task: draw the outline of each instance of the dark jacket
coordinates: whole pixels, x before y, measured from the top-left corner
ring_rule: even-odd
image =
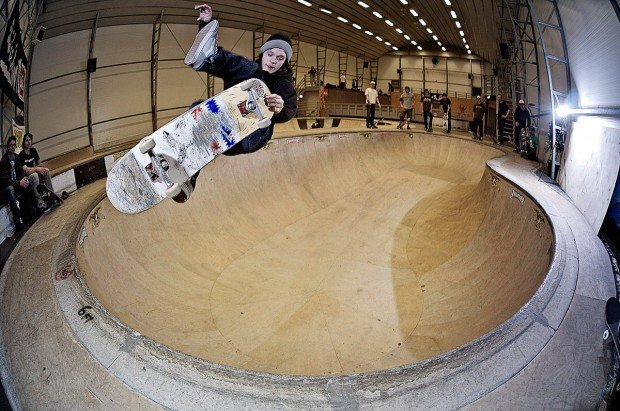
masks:
[[[523,109],[519,106],[518,105],[514,112],[514,120],[519,123],[519,126],[524,127],[522,126],[530,127],[530,113],[527,107]]]
[[[15,166],[16,178],[15,180],[11,179],[11,172],[10,161],[8,157],[8,152],[1,157],[0,163],[0,187],[3,191],[7,186],[12,186],[17,189],[19,185],[20,180],[24,177],[24,174],[21,163],[17,154],[14,155]]]

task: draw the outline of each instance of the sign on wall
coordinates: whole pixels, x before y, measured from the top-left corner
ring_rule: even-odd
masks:
[[[19,1],[16,1],[12,12],[6,25],[6,29],[0,47],[0,87],[2,90],[19,109],[24,110],[24,101],[27,61],[22,42],[19,20]]]

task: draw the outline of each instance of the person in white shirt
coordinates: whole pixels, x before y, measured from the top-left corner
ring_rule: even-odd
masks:
[[[346,87],[346,73],[344,72],[342,72],[340,76],[340,87],[341,89],[345,89]]]
[[[375,80],[370,82],[370,87],[367,88],[365,92],[366,100],[367,111],[366,124],[367,128],[377,128],[374,122],[375,112],[375,108],[377,104],[381,107],[378,96],[378,93],[376,89],[376,84]]]

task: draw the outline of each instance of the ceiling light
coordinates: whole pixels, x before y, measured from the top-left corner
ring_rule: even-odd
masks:
[[[359,3],[357,4],[364,8],[368,8],[370,6],[362,1],[358,1],[357,3]]]
[[[373,15],[374,15],[378,18],[381,19],[383,17],[379,12],[375,11],[374,10]]]
[[[417,42],[416,42],[412,40],[411,43],[412,45],[417,46]]]
[[[463,31],[461,31],[463,30],[459,31],[459,33],[463,38],[465,36]]]
[[[426,22],[422,19],[419,19],[419,21],[422,26],[426,26]]]
[[[337,19],[342,22],[344,23],[348,23],[348,20],[343,17],[339,16],[338,15]]]
[[[352,26],[357,29],[359,30],[363,28],[359,25],[355,23],[353,23]]]
[[[431,34],[433,33],[432,29],[428,28],[427,27],[427,31],[430,35]]]
[[[374,37],[379,41],[383,41],[383,39],[379,36]]]
[[[456,27],[460,29],[461,27],[461,25],[459,21],[457,21],[456,22],[455,21]]]
[[[450,12],[451,16],[455,19],[457,18],[457,16],[454,10],[451,10]]]
[[[438,41],[438,37],[435,35],[432,36],[433,40]]]
[[[471,54],[471,50],[467,50],[467,53],[470,54]]]
[[[394,25],[394,23],[393,23],[388,19],[389,20],[385,20],[386,24],[387,24],[391,27],[395,26]]]
[[[387,41],[385,41],[385,44],[389,46],[391,46],[391,43]]]
[[[422,50],[422,47],[421,46],[417,46],[418,51],[419,50]]]
[[[365,33],[366,34],[371,36],[374,34],[370,31],[366,30]]]
[[[438,41],[437,43],[441,48],[442,44],[442,43]]]
[[[411,9],[409,10],[411,14],[415,17],[418,17],[418,13],[413,9]]]
[[[309,2],[304,0],[298,0],[298,2],[306,6],[310,7],[313,5]]]
[[[329,14],[331,15],[332,13],[333,12],[329,10],[324,8],[320,8],[320,11],[324,13]]]
[[[411,40],[410,36],[406,34],[405,33],[404,38],[407,40]]]
[[[470,47],[467,43],[465,46],[466,49],[469,49]]]
[[[449,0],[445,0],[445,2],[447,6],[451,6],[451,1]]]
[[[467,43],[466,37],[465,39],[463,36],[462,41],[463,39],[463,43]]]
[[[403,5],[407,5],[408,3],[408,1],[406,0],[400,0]]]
[[[403,32],[400,28],[396,28],[395,30],[397,33],[402,34]]]
[[[392,46],[392,49],[396,51],[398,51],[398,48],[394,46]]]
[[[441,47],[442,51],[444,51],[445,53],[446,49],[445,47]]]

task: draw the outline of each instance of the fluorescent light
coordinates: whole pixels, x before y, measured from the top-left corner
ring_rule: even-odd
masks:
[[[397,33],[402,34],[403,32],[400,28],[396,28],[395,30]]]
[[[386,24],[387,24],[391,27],[395,26],[394,25],[394,23],[393,23],[388,19],[389,20],[385,20]]]
[[[348,23],[348,20],[343,17],[339,16],[338,15],[337,19],[342,22],[344,23]]]
[[[459,33],[463,38],[465,36],[464,31],[460,30],[462,31],[459,31]]]
[[[412,45],[416,46],[417,44],[418,43],[412,40],[411,43]]]
[[[383,39],[379,36],[375,36],[375,38],[379,41],[383,41]]]
[[[359,25],[355,23],[353,23],[352,26],[357,29],[359,30],[363,28]]]
[[[426,26],[426,22],[422,19],[419,19],[419,21],[422,26]]]
[[[374,14],[377,18],[381,19],[383,17],[379,12],[375,11],[373,11],[373,16]]]
[[[419,50],[422,50],[422,47],[421,46],[417,46],[418,51]]]
[[[393,44],[389,43],[391,42],[385,41],[385,43],[387,46],[391,46]]]
[[[411,37],[409,35],[405,34],[404,37],[406,40],[411,40]]]
[[[408,1],[406,0],[400,0],[403,5],[407,5],[408,3]]]
[[[432,36],[433,40],[438,41],[438,37],[435,35]]]
[[[456,22],[455,21],[456,27],[460,29],[461,27],[461,25],[459,21],[457,21]]]
[[[559,105],[556,109],[556,115],[563,118],[567,117],[570,113],[571,110],[570,109],[568,105],[562,104],[563,105]]]
[[[306,6],[310,7],[313,5],[309,2],[304,0],[298,0],[298,2]]]
[[[441,48],[442,44],[442,43],[438,41],[437,43]]]
[[[455,19],[457,18],[457,16],[454,10],[451,10],[450,12],[451,16]]]
[[[332,13],[333,12],[329,10],[324,8],[320,8],[320,11],[327,14],[331,15]]]
[[[398,51],[398,48],[396,46],[392,46],[392,49],[396,51]]]
[[[465,39],[463,36],[462,41],[463,39],[463,43],[467,43],[466,37]]]
[[[467,53],[470,54],[471,54],[471,50],[467,50]]]
[[[465,46],[466,49],[469,49],[470,47],[467,43]]]
[[[427,27],[427,31],[430,35],[431,34],[433,33],[432,29],[428,28]]]
[[[451,1],[449,0],[445,0],[445,2],[447,6],[451,6]]]
[[[357,4],[364,8],[368,8],[370,6],[362,1],[358,1],[357,3],[359,3]]]
[[[442,51],[444,51],[445,53],[446,49],[445,47],[441,47]]]
[[[409,10],[411,14],[415,17],[418,17],[418,13],[413,9],[411,9]]]
[[[365,33],[366,34],[370,36],[371,36],[374,34],[370,31],[366,30]]]

